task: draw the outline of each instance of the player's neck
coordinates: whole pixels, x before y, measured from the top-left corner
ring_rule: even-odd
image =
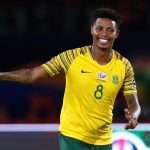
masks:
[[[112,56],[113,52],[112,54],[112,49],[100,49],[96,47],[94,47],[92,46],[91,54],[92,54],[93,59],[97,61],[100,65],[105,65],[111,60]]]

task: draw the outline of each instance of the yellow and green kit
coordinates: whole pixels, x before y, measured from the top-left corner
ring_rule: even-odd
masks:
[[[111,126],[113,114],[112,113],[113,108],[116,97],[120,89],[122,90],[123,94],[132,94],[137,92],[136,87],[134,76],[133,68],[130,63],[128,59],[119,54],[117,51],[113,50],[113,54],[112,58],[109,63],[105,65],[101,65],[96,62],[92,57],[91,52],[91,45],[86,46],[65,51],[58,55],[54,57],[49,61],[42,65],[47,73],[52,77],[53,76],[60,73],[65,73],[66,77],[66,84],[61,113],[60,120],[60,127],[59,129],[62,134],[82,141],[90,144],[99,145],[106,145],[112,143],[112,130]]]

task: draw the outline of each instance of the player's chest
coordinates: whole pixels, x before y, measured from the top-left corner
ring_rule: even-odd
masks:
[[[106,66],[101,66],[97,64],[94,62],[84,59],[82,59],[82,60],[74,62],[71,66],[68,72],[69,79],[70,77],[72,81],[73,82],[84,86],[91,85],[95,85],[102,84],[107,87],[108,86],[116,87],[122,85],[123,82],[125,77],[125,72],[124,68],[123,68],[116,63],[118,62],[113,62],[109,65],[105,67]]]

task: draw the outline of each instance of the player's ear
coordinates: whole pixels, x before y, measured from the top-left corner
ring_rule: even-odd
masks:
[[[93,26],[91,24],[91,33],[93,36]]]
[[[120,30],[117,30],[116,33],[115,38],[119,38],[118,37],[120,33]]]

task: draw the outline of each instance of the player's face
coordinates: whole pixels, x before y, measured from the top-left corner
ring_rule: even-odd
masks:
[[[91,33],[93,36],[93,45],[101,49],[108,49],[112,48],[114,40],[118,37],[119,33],[118,28],[117,30],[116,22],[110,19],[106,18],[98,18],[95,23],[91,26]]]

